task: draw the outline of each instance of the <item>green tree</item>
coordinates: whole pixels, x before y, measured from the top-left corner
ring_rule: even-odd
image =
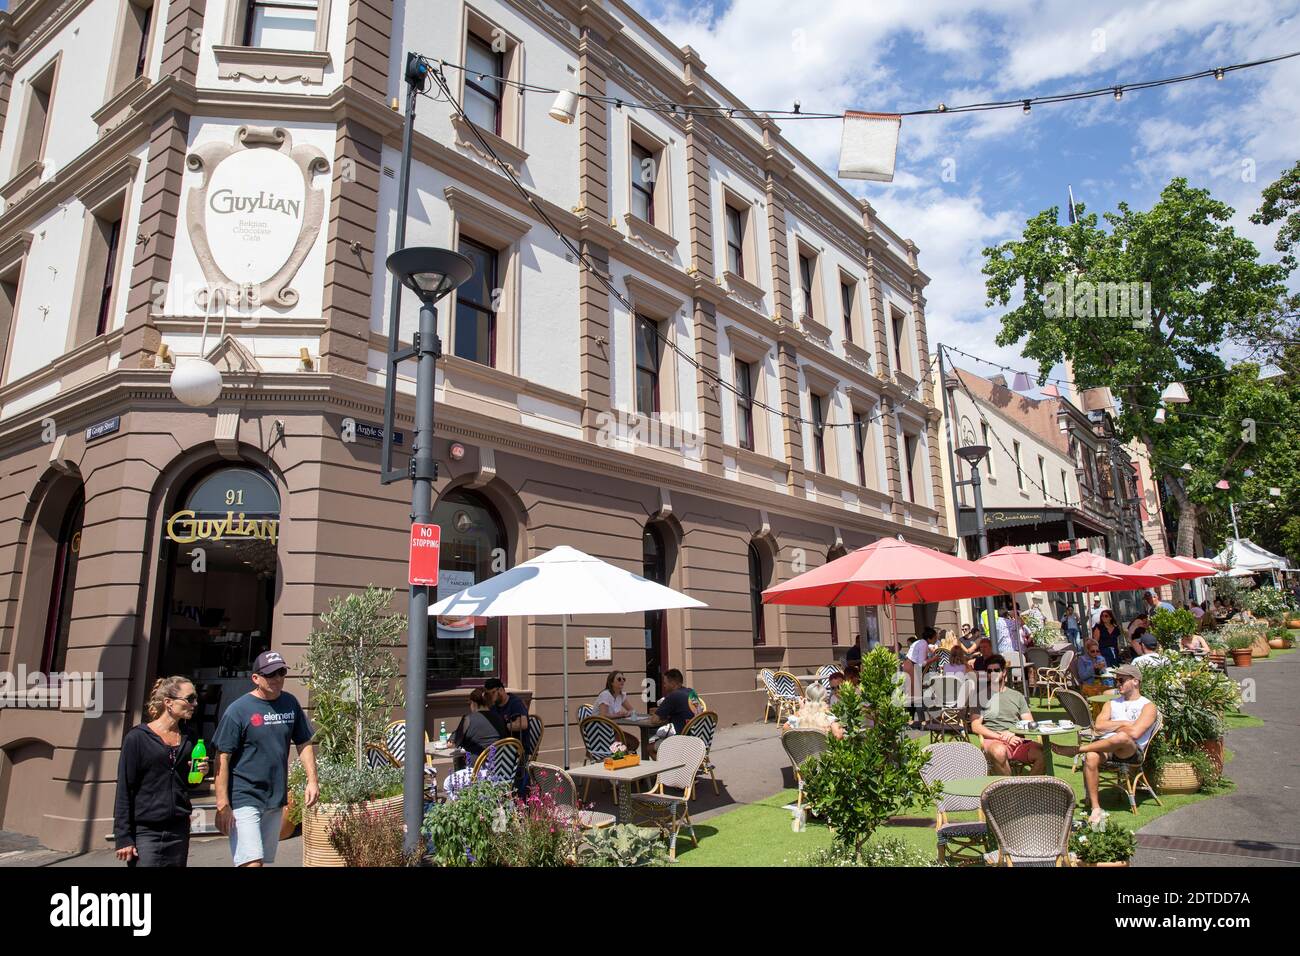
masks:
[[[922,743],[907,736],[909,716],[898,697],[897,658],[883,645],[862,658],[860,687],[845,682],[841,687],[839,700],[833,710],[844,733],[841,739],[832,737],[805,777],[805,794],[813,811],[833,828],[840,848],[860,861],[864,847],[876,829],[917,802],[933,799],[935,793],[924,781],[920,772],[927,759]]]
[[[310,637],[305,663],[308,672],[304,679],[309,689],[320,759],[362,766],[365,744],[382,740],[390,712],[404,705],[404,695],[399,679],[399,660],[393,651],[402,646],[407,632],[407,617],[390,612],[394,591],[368,586],[364,592],[333,598]]]
[[[1043,379],[1058,362],[1070,361],[1079,388],[1109,387],[1122,404],[1116,427],[1124,439],[1138,438],[1148,450],[1156,476],[1171,491],[1178,517],[1177,553],[1191,555],[1201,519],[1226,504],[1214,483],[1250,465],[1270,436],[1261,424],[1252,435],[1244,420],[1273,421],[1273,396],[1248,365],[1230,376],[1222,356],[1223,342],[1250,329],[1283,298],[1289,265],[1261,263],[1256,247],[1226,224],[1235,210],[1182,179],[1174,179],[1149,211],[1139,211],[1122,202],[1114,213],[1081,215],[1074,225],[1061,225],[1055,206],[1027,221],[1022,237],[984,250],[988,305],[1008,306],[1019,295],[1023,301],[1001,317],[1000,346],[1022,342],[1022,353],[1038,362]],[[1149,283],[1149,315],[1141,319],[1083,307],[1070,316],[1052,292],[1069,284],[1081,283]],[[1162,389],[1172,381],[1189,381],[1190,404],[1170,407],[1164,424],[1153,422]],[[1192,474],[1181,469],[1185,461],[1194,465]]]
[[[1282,219],[1283,223],[1275,243],[1275,249],[1289,257],[1296,244],[1300,241],[1300,160],[1286,172],[1263,190],[1260,209],[1249,218],[1254,223],[1267,226]]]

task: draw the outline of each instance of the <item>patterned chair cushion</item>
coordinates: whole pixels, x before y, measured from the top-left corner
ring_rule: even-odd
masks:
[[[952,839],[984,836],[987,832],[987,824],[982,821],[970,821],[968,822],[958,822],[946,824],[936,829],[939,844],[945,843]]]

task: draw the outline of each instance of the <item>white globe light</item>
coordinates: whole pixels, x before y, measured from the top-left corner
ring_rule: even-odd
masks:
[[[170,383],[173,393],[184,404],[195,407],[203,407],[209,405],[219,397],[223,385],[220,373],[211,363],[203,359],[186,359],[180,361],[172,372]]]

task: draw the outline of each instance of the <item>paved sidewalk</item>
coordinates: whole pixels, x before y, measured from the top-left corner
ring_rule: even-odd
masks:
[[[1300,862],[1300,817],[1295,810],[1300,799],[1300,692],[1300,652],[1255,662],[1249,669],[1229,668],[1229,675],[1238,680],[1249,678],[1255,682],[1256,702],[1243,704],[1242,711],[1265,720],[1265,726],[1230,731],[1225,744],[1235,754],[1225,771],[1238,787],[1233,793],[1189,805],[1156,819],[1138,832],[1139,849],[1133,864],[1141,866],[1283,866]],[[1194,852],[1185,841],[1201,841]]]

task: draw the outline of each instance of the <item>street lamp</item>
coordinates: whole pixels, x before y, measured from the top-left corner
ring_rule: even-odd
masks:
[[[404,286],[420,297],[419,327],[412,340],[412,346],[390,356],[390,377],[398,361],[417,356],[415,435],[409,474],[412,481],[412,523],[430,523],[432,515],[433,485],[437,477],[437,464],[433,456],[435,376],[441,345],[437,332],[436,302],[473,275],[471,260],[451,250],[413,246],[393,253],[385,260],[388,271]],[[410,584],[408,610],[408,653],[406,698],[407,758],[405,762],[404,796],[405,848],[411,852],[418,846],[423,818],[424,766],[422,750],[425,737],[425,722],[429,588]],[[386,427],[391,431],[393,408],[386,408]],[[396,396],[390,381],[387,395],[392,402]]]
[[[972,486],[978,536],[980,557],[986,557],[989,552],[988,540],[983,507],[979,465],[988,455],[991,449],[989,445],[972,444],[956,448],[954,453],[967,462],[971,470],[971,479],[964,481],[954,481],[955,486]],[[996,620],[992,596],[986,596],[984,600],[987,613],[986,635],[993,641],[996,650],[996,636],[993,632]]]

